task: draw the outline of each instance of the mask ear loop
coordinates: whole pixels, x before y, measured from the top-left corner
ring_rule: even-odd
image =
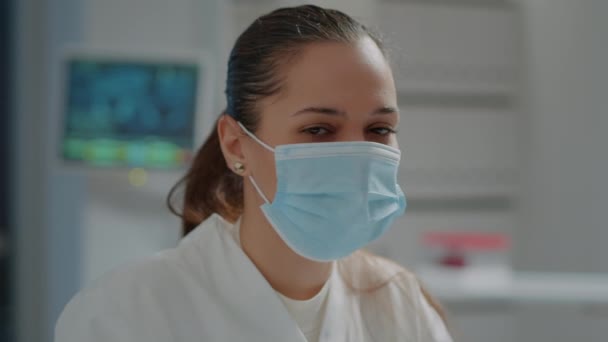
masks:
[[[262,141],[256,136],[244,127],[244,126],[241,122],[237,121],[237,123],[246,134],[263,147],[270,151],[274,153],[274,148],[271,147],[267,144]],[[270,204],[270,202],[264,194],[254,179],[252,175],[249,175],[249,179],[260,196],[265,202],[266,204]]]
[[[270,151],[270,152],[274,152],[276,150],[270,146],[262,141],[256,136],[252,133],[246,128],[244,126],[241,122],[237,121],[237,123],[246,134],[263,147]]]
[[[261,190],[259,186],[257,184],[252,176],[251,175],[248,177],[251,182],[258,193],[265,202],[266,204],[270,204],[269,200],[267,198]]]

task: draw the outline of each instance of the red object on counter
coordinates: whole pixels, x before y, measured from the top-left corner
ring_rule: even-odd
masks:
[[[437,264],[447,268],[456,269],[461,269],[469,266],[468,252],[494,252],[503,251],[509,248],[511,244],[510,238],[503,234],[497,233],[463,232],[430,232],[423,235],[423,243],[426,247],[435,248],[440,248],[441,252],[441,256],[436,261]]]
[[[450,250],[446,255],[441,258],[440,257],[439,263],[443,266],[451,268],[463,268],[468,265],[466,259],[465,255],[457,250]]]
[[[426,246],[442,246],[448,248],[457,248],[460,250],[505,250],[511,247],[511,242],[509,238],[503,234],[497,233],[458,232],[432,232],[423,234],[423,241]]]

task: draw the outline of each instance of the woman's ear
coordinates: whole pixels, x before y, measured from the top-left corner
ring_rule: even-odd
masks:
[[[237,174],[243,176],[247,175],[248,171],[246,165],[241,142],[243,141],[240,139],[244,134],[241,128],[235,119],[224,113],[218,120],[217,128],[219,140],[222,152],[227,163],[227,167]]]

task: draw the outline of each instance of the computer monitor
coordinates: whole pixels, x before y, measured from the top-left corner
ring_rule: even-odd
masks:
[[[199,58],[156,58],[148,56],[141,58],[132,55],[87,53],[68,55],[63,61],[65,70],[62,112],[63,120],[63,131],[59,141],[62,159],[69,164],[108,168],[115,167],[174,168],[187,164],[191,158],[195,137],[197,111],[200,103],[202,80],[208,76]]]

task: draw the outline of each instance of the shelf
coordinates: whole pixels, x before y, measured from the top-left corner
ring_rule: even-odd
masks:
[[[451,82],[433,81],[411,80],[407,81],[403,80],[396,80],[397,87],[397,91],[401,97],[406,98],[416,96],[429,96],[434,95],[435,98],[441,100],[442,97],[449,98],[453,98],[457,96],[470,98],[472,103],[475,100],[486,103],[488,98],[495,99],[494,101],[501,104],[509,101],[516,93],[513,86],[500,84],[478,83]]]
[[[588,306],[608,306],[608,274],[568,273],[514,272],[508,281],[497,283],[490,286],[474,286],[464,286],[452,277],[445,275],[434,274],[425,272],[419,274],[422,281],[432,294],[444,302],[461,304],[487,302],[497,302],[513,304],[570,304]]]

